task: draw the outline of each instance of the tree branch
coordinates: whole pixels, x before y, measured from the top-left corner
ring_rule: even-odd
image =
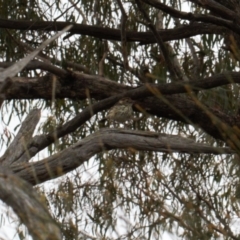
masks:
[[[61,81],[58,81],[59,85],[56,94],[56,98],[71,98],[86,99],[86,89],[89,89],[93,98],[97,99],[101,99],[118,94],[128,91],[128,96],[134,98],[134,99],[152,96],[154,91],[157,91],[164,95],[169,95],[182,93],[186,93],[190,91],[194,91],[205,90],[229,84],[240,83],[240,72],[226,72],[205,78],[197,78],[188,82],[182,82],[162,84],[150,84],[147,86],[142,86],[137,88],[122,85],[103,77],[94,75],[90,75],[82,73],[70,73],[61,69],[59,77],[67,78],[67,85],[61,85]],[[52,88],[51,77],[48,75],[36,81],[36,78],[31,79],[23,78],[12,78],[13,83],[10,89],[5,93],[6,99],[12,100],[13,99],[36,99],[40,98],[47,99],[52,99]],[[28,66],[33,69],[34,62]],[[38,64],[39,68],[40,68],[44,65]],[[0,63],[0,67],[6,65]],[[33,91],[29,91],[30,88]]]
[[[21,220],[26,226],[33,239],[43,240],[50,239],[62,239],[61,232],[56,222],[52,218],[43,203],[39,200],[39,196],[37,196],[36,191],[30,185],[20,178],[10,173],[4,169],[0,169],[0,199],[13,208],[14,211]]]
[[[11,170],[19,176],[32,184],[38,184],[50,179],[55,178],[75,169],[96,154],[108,150],[120,148],[125,149],[134,149],[140,151],[149,151],[173,153],[173,152],[192,153],[221,154],[229,154],[235,152],[229,148],[216,148],[203,144],[195,143],[194,140],[184,138],[179,136],[175,136],[150,132],[119,129],[103,129],[91,135],[80,141],[76,144],[60,152],[40,161],[36,162],[23,164],[21,165],[11,166]]]
[[[223,26],[239,34],[240,34],[240,27],[231,21],[226,20],[222,18],[213,16],[214,15],[200,14],[194,14],[190,12],[185,12],[179,11],[160,2],[156,0],[141,0],[144,2],[150,5],[167,13],[174,17],[183,19],[191,21],[197,21],[214,24],[219,26]]]
[[[174,83],[168,84],[143,86],[136,89],[113,82],[101,77],[88,75],[80,73],[73,73],[73,79],[69,81],[69,85],[62,87],[60,83],[56,91],[56,98],[73,98],[86,99],[86,88],[91,93],[91,97],[98,99],[110,98],[92,105],[91,108],[87,108],[77,115],[74,119],[67,123],[57,130],[57,136],[61,137],[73,131],[91,118],[91,115],[110,107],[121,98],[126,96],[135,99],[142,99],[137,102],[149,113],[161,117],[165,117],[174,120],[179,120],[184,122],[197,124],[209,134],[216,138],[223,139],[218,129],[206,116],[203,110],[198,106],[196,102],[176,96],[162,96],[171,94],[189,92],[196,90],[209,89],[215,87],[232,83],[240,83],[240,72],[234,72],[215,75],[215,76],[196,81],[192,81],[185,83]],[[34,81],[29,81],[24,85],[23,81],[18,82],[18,88],[14,83],[5,96],[13,98],[13,92],[15,91],[16,96],[27,98],[32,92],[34,98],[42,97],[46,99],[51,98],[52,94],[51,80],[43,78],[41,83]],[[34,156],[38,151],[53,143],[55,134],[50,134],[46,137],[45,135],[34,140],[28,148],[30,156]],[[221,120],[231,126],[240,126],[239,116],[230,116],[219,111],[214,111],[214,109],[208,108],[209,111],[214,113]],[[151,98],[145,99],[151,96],[156,96]],[[37,94],[42,89],[42,93]]]
[[[19,163],[20,158],[24,153],[28,155],[27,147],[28,145],[32,140],[32,136],[38,122],[39,122],[40,118],[40,111],[39,109],[35,109],[31,111],[27,117],[23,122],[21,127],[18,133],[4,154],[0,159],[1,166],[2,165],[8,166],[15,162]]]
[[[189,25],[185,25],[181,27],[167,30],[160,30],[159,33],[164,41],[168,41],[182,39],[188,37],[195,36],[201,34],[218,34],[223,35],[228,30],[222,26],[218,26],[211,24],[193,23]],[[16,29],[29,31],[32,30],[43,30],[47,32],[60,30],[72,23],[64,22],[53,22],[49,21],[45,22],[37,21],[11,20],[3,19],[0,18],[0,28]],[[94,26],[82,24],[74,24],[73,28],[69,32],[76,34],[86,35],[102,39],[110,40],[121,41],[121,32],[119,29],[115,29],[104,27]],[[142,44],[157,43],[152,32],[146,32],[126,31],[126,41],[131,42],[139,42]],[[190,16],[190,20],[194,20]]]

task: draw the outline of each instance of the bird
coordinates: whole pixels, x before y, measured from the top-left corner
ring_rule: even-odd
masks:
[[[133,113],[132,106],[134,102],[131,98],[127,97],[120,99],[108,112],[107,116],[101,120],[99,121],[102,122],[103,122],[107,120],[110,122],[115,122],[124,123],[128,120],[131,120]]]

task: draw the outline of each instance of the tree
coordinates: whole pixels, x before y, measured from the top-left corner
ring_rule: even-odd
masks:
[[[0,181],[0,199],[12,208],[34,239],[126,239],[159,239],[166,231],[184,239],[239,239],[238,229],[234,226],[239,214],[240,171],[239,156],[240,147],[239,86],[240,81],[239,62],[240,31],[238,16],[240,4],[237,0],[219,1],[208,0],[168,1],[146,0],[122,1],[93,0],[89,1],[13,1],[1,1],[0,37],[1,49],[0,101],[2,105],[2,116],[4,127],[1,137],[1,146],[7,148],[0,159],[1,164]],[[99,120],[105,116],[108,109],[125,96],[134,100],[134,115],[127,125],[100,124]],[[44,188],[38,185],[56,178],[52,185]],[[42,113],[46,121],[41,120],[37,133],[33,135]],[[16,134],[8,128],[8,124],[15,126]],[[16,126],[16,115],[22,124]],[[47,157],[40,154],[43,149]]]

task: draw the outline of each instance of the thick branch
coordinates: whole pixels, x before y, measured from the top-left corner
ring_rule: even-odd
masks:
[[[30,185],[20,178],[10,173],[3,169],[1,169],[0,174],[0,199],[8,205],[12,207],[15,212],[28,229],[29,233],[32,235],[33,239],[43,240],[50,239],[62,239],[60,230],[56,222],[54,222],[44,205],[39,199],[39,197]]]
[[[210,24],[194,23],[195,24],[185,25],[179,28],[172,29],[166,30],[160,30],[159,33],[164,41],[168,41],[186,38],[187,37],[195,36],[201,34],[224,34],[227,30],[223,27]],[[20,30],[24,30],[28,31],[33,30],[56,31],[60,30],[73,23],[63,22],[55,22],[47,21],[49,22],[32,21],[14,20],[0,19],[0,28],[16,29]],[[118,29],[106,28],[108,27],[91,26],[83,24],[74,24],[74,25],[70,32],[76,34],[86,35],[102,39],[110,40],[121,41],[121,31]],[[152,32],[146,32],[126,31],[126,41],[133,42],[139,42],[143,44],[151,43],[155,43],[156,41]]]
[[[59,83],[56,90],[56,98],[73,98],[86,99],[86,89],[88,89],[92,97],[96,99],[103,99],[111,96],[115,96],[111,99],[105,100],[94,104],[77,115],[75,118],[58,129],[57,136],[61,137],[73,131],[86,121],[90,119],[93,114],[108,108],[123,96],[127,96],[136,99],[140,99],[138,103],[151,114],[161,117],[165,117],[174,120],[178,120],[190,123],[198,124],[204,130],[214,137],[222,139],[221,135],[213,122],[206,118],[205,112],[194,102],[188,99],[183,99],[177,96],[165,97],[162,94],[171,94],[183,92],[189,92],[193,90],[207,89],[235,82],[240,83],[240,73],[234,72],[217,75],[197,81],[193,81],[185,83],[177,83],[157,85],[149,85],[140,87],[136,89],[113,82],[101,77],[84,74],[73,74],[73,79],[68,81],[68,85],[63,86]],[[33,80],[26,83],[22,81],[15,82],[11,88],[5,95],[9,98],[20,97],[27,98],[30,96],[35,99],[41,97],[47,99],[51,99],[52,93],[52,84],[49,77],[43,79],[41,82]],[[55,133],[48,136],[42,136],[40,141],[38,138],[35,145],[35,139],[28,149],[30,153],[29,157],[33,156],[40,150],[51,144],[54,140]],[[221,120],[231,126],[236,126],[240,127],[240,121],[235,117],[224,114],[219,111],[215,112],[211,108],[207,109],[212,112]],[[145,99],[149,96],[158,96],[156,98]],[[29,149],[35,149],[33,152]]]
[[[215,111],[214,109],[199,106],[200,102],[196,102],[183,98],[179,98],[179,96],[173,96],[169,97],[162,97],[161,100],[158,98],[148,98],[142,102],[138,102],[141,106],[142,109],[147,109],[148,112],[155,115],[165,117],[170,119],[184,122],[190,124],[194,123],[194,124],[199,126],[205,131],[214,137],[225,141],[232,147],[235,149],[240,149],[237,139],[239,138],[240,134],[238,130],[234,128],[240,126],[239,116],[230,116],[220,111]],[[21,155],[18,161],[21,162],[27,162],[40,151],[54,142],[56,138],[62,137],[74,131],[88,120],[90,119],[92,115],[104,109],[108,108],[121,98],[121,94],[101,101],[86,108],[74,118],[48,135],[39,135],[34,137],[27,147],[25,153]]]
[[[209,89],[233,83],[240,83],[240,72],[226,72],[202,79],[203,78],[197,78],[192,81],[157,85],[152,84],[136,88],[122,85],[101,76],[91,75],[80,73],[75,73],[69,74],[66,70],[62,70],[58,73],[60,78],[68,76],[67,79],[60,79],[55,94],[56,98],[71,98],[86,99],[86,89],[88,89],[94,99],[101,99],[118,94],[129,91],[129,96],[133,98],[141,98],[154,95],[153,92],[157,91],[165,95],[169,95]],[[12,78],[13,83],[10,89],[5,94],[6,99],[12,100],[13,99],[40,99],[38,98],[48,99],[52,99],[52,77],[48,75],[41,78],[35,78],[31,79],[27,78]],[[62,80],[67,82],[65,84],[61,85]],[[42,64],[38,64],[39,68],[41,68]],[[34,66],[36,61],[32,61]],[[5,64],[0,64],[0,66],[5,66]],[[30,64],[31,69],[34,67]]]
[[[229,148],[216,148],[203,144],[195,143],[193,140],[184,138],[179,136],[175,136],[150,132],[119,129],[104,129],[91,135],[83,140],[63,151],[38,162],[34,162],[10,167],[16,174],[32,184],[37,184],[53,178],[55,178],[67,172],[71,171],[79,166],[96,154],[103,151],[120,148],[125,149],[135,149],[141,151],[151,151],[173,153],[171,152],[194,153],[223,154],[233,153],[234,151]]]
[[[32,141],[32,136],[38,122],[39,122],[40,116],[40,110],[38,109],[33,109],[29,114],[22,124],[22,125],[18,133],[11,144],[10,145],[5,153],[0,159],[1,166],[2,165],[8,165],[8,166],[17,161],[18,161],[21,156],[27,149],[28,144]],[[28,154],[28,152],[25,153]]]

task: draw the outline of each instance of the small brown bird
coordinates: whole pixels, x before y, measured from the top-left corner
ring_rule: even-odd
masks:
[[[113,122],[115,121],[121,123],[123,123],[127,121],[127,120],[131,120],[133,113],[132,106],[134,102],[133,100],[127,97],[121,99],[111,108],[110,109],[106,117],[99,122],[102,122],[106,120],[110,120],[108,121]]]

